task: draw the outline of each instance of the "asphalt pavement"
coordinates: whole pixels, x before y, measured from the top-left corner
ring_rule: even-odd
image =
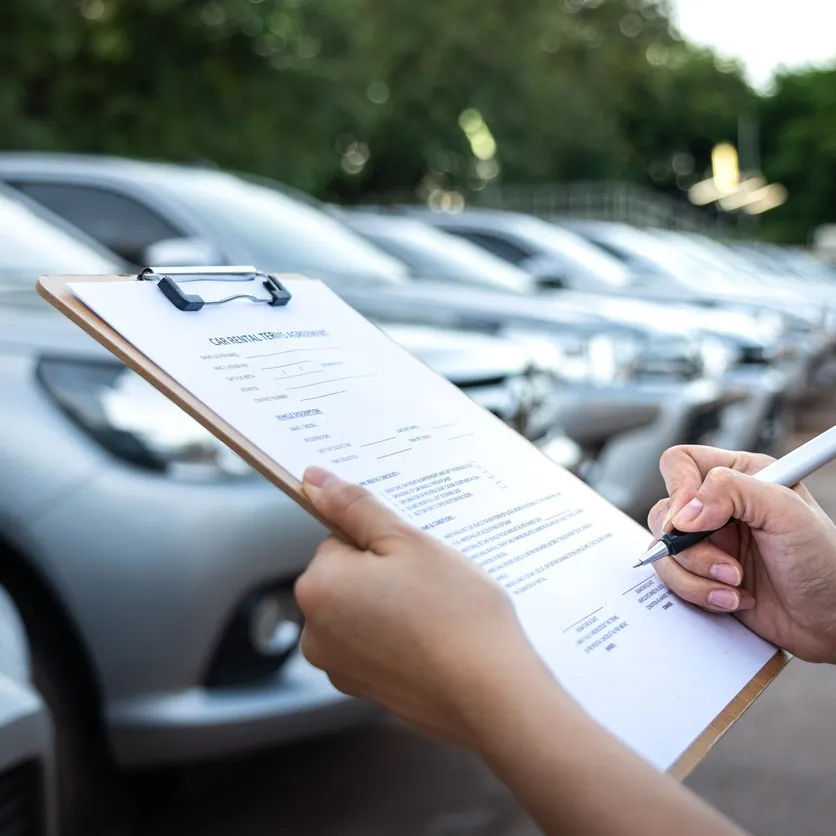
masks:
[[[200,832],[201,836],[534,836],[539,833],[506,790],[475,758],[461,751],[427,741],[391,720],[374,728],[259,754],[239,762],[203,766],[160,778],[140,792],[141,836],[179,836]],[[836,831],[836,667],[811,665],[794,661],[709,754],[687,782],[690,787],[752,833],[761,836],[832,836]],[[836,515],[836,465],[830,465],[807,482],[830,515]],[[836,421],[836,403],[807,408],[797,440]]]

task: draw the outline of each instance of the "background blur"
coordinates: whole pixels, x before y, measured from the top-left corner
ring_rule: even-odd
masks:
[[[0,836],[533,836],[537,831],[511,796],[474,757],[415,736],[374,707],[337,692],[298,652],[301,621],[291,590],[326,532],[221,443],[35,295],[37,275],[135,273],[146,265],[240,265],[319,278],[396,341],[639,523],[664,491],[658,458],[672,444],[695,443],[780,454],[836,422],[836,48],[832,0],[155,0],[0,0]],[[836,818],[836,667],[793,664],[688,779],[692,787],[743,825],[764,836],[831,836]],[[809,480],[827,513],[836,514],[836,464]]]
[[[800,244],[836,211],[835,68],[802,65],[833,58],[826,2],[775,3],[644,0],[454,0],[442,4],[381,0],[40,0],[5,0],[0,9],[2,88],[0,95],[0,146],[16,149],[102,152],[185,161],[210,161],[220,167],[269,175],[323,198],[349,201],[454,189],[472,202],[498,202],[506,185],[539,185],[590,180],[632,182],[676,199],[708,173],[712,148],[721,140],[741,142],[741,167],[784,185],[792,199],[763,218],[759,235]],[[480,114],[486,128],[474,147],[461,114]],[[769,75],[783,60],[791,66]]]

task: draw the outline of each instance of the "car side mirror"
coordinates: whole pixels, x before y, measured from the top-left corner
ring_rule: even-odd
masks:
[[[565,289],[569,286],[567,280],[561,276],[548,275],[535,277],[537,285],[542,289],[547,289],[551,290],[558,289]]]
[[[188,266],[205,267],[217,265],[223,261],[217,248],[209,241],[199,238],[173,238],[158,241],[150,245],[143,250],[142,266],[156,266],[181,267]]]
[[[534,279],[538,287],[545,290],[566,289],[571,286],[567,269],[555,259],[545,255],[533,255],[520,263],[519,267],[529,273]]]

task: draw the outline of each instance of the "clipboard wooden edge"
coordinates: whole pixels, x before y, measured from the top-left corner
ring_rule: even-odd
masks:
[[[337,536],[348,542],[345,535],[321,517],[305,495],[300,481],[245,438],[242,434],[212,411],[173,378],[162,370],[76,297],[68,287],[68,283],[138,281],[135,274],[93,276],[41,276],[35,285],[38,294],[77,325],[131,369],[170,399],[249,464],[253,468]],[[283,275],[278,278],[305,278],[297,275]]]
[[[681,783],[702,761],[721,738],[751,706],[787,665],[792,657],[786,651],[778,650],[773,656],[666,772]]]
[[[345,536],[320,516],[305,496],[300,481],[261,451],[233,427],[208,408],[185,388],[151,361],[76,297],[67,286],[70,282],[96,282],[137,281],[136,275],[104,275],[100,276],[41,276],[36,285],[38,294],[144,379],[160,391],[236,453],[258,472],[337,536],[347,540]],[[788,663],[791,657],[785,651],[779,650],[676,761],[667,771],[676,781],[683,781],[704,758],[719,740],[755,701]],[[297,275],[276,275],[280,278],[305,278]]]

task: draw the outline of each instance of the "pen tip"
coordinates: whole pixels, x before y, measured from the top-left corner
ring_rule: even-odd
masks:
[[[641,561],[637,562],[632,568],[639,568],[643,565]]]

